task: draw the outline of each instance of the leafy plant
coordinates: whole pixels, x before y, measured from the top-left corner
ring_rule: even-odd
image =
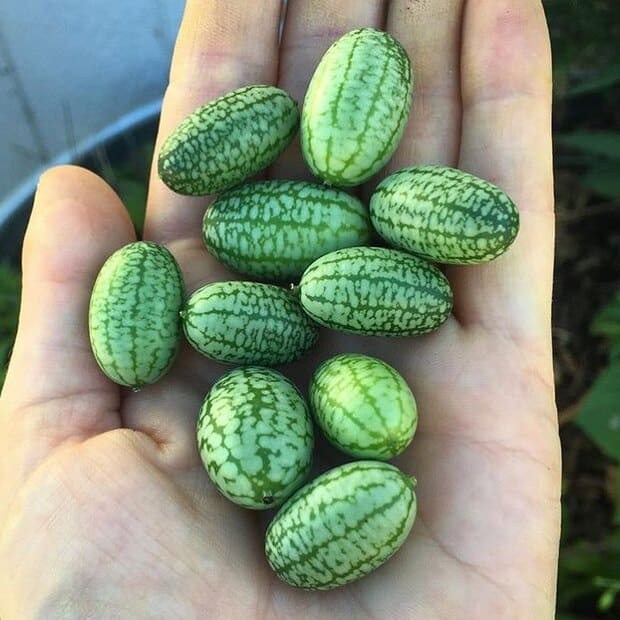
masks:
[[[607,456],[620,463],[620,354],[620,297],[620,291],[609,304],[598,313],[592,324],[592,333],[611,339],[611,345],[610,364],[600,375],[583,401],[579,415],[576,422]]]
[[[608,130],[610,119],[617,120],[615,114],[620,98],[620,3],[610,0],[594,0],[587,2],[576,0],[545,0],[544,4],[549,21],[553,50],[556,124],[564,125],[554,136],[558,154],[557,161],[561,166],[578,172],[581,186],[604,198],[613,200],[620,199],[620,133]]]
[[[582,185],[603,196],[614,199],[620,198],[620,132],[600,131],[586,131],[582,130],[569,133],[560,133],[555,135],[555,143],[577,151],[581,154],[571,163],[585,167],[586,171],[582,178]]]
[[[98,171],[101,175],[111,186],[115,188],[129,213],[134,224],[138,237],[142,237],[147,196],[148,176],[154,150],[154,142],[149,138],[142,144],[134,145],[125,153],[121,163],[112,164],[105,152],[98,157],[101,169]]]
[[[604,614],[612,609],[620,590],[620,532],[599,543],[592,543],[581,541],[571,545],[561,547],[560,566],[558,585],[558,610],[569,610],[579,606],[580,601],[591,599],[597,600],[597,609]],[[566,618],[582,618],[578,615],[565,615]],[[558,615],[558,619],[563,616]]]
[[[620,4],[614,0],[543,0],[548,19],[552,42],[556,91],[562,96],[566,94],[577,95],[601,91],[618,82],[617,76],[620,53]]]

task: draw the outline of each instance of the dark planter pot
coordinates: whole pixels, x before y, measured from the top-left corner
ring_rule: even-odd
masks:
[[[133,150],[155,136],[158,120],[158,111],[150,106],[127,117],[95,136],[83,150],[56,162],[56,164],[74,164],[82,166],[102,176],[104,167],[123,163],[128,160]],[[0,205],[0,262],[6,262],[19,269],[24,235],[32,207],[35,190],[39,176],[33,178]]]

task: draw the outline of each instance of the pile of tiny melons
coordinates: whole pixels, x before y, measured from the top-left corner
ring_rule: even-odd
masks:
[[[509,197],[490,183],[455,169],[437,166],[409,167],[387,176],[372,193],[369,210],[356,196],[343,190],[366,182],[388,162],[403,135],[411,104],[413,81],[408,55],[394,37],[374,29],[359,29],[344,35],[326,51],[310,82],[300,117],[296,103],[283,91],[271,86],[245,86],[208,103],[185,119],[163,145],[158,160],[159,177],[173,190],[184,195],[217,195],[203,218],[203,235],[208,251],[232,270],[251,279],[206,284],[186,299],[180,270],[168,249],[150,242],[134,242],[117,251],[104,263],[93,289],[89,314],[91,345],[101,369],[116,383],[137,389],[160,379],[173,363],[183,330],[190,345],[210,359],[240,366],[222,376],[209,391],[200,410],[197,429],[199,451],[210,478],[222,494],[242,507],[260,509],[282,506],[267,529],[265,549],[268,562],[284,582],[307,589],[327,589],[346,584],[371,572],[398,550],[410,532],[417,511],[413,479],[386,462],[409,446],[417,426],[416,402],[404,378],[386,362],[367,355],[345,353],[327,360],[315,370],[309,386],[309,407],[296,387],[280,373],[267,367],[295,361],[317,341],[317,325],[359,335],[404,336],[438,329],[452,310],[450,283],[432,262],[466,264],[492,260],[508,248],[518,232],[518,212]],[[299,125],[303,158],[319,182],[276,180],[247,183],[248,179],[274,162],[295,136]],[[330,470],[302,487],[311,467],[314,437],[311,413],[329,441],[356,460]],[[374,229],[389,247],[369,247]]]

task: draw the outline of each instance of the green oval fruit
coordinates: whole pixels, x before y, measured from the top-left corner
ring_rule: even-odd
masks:
[[[304,313],[296,297],[290,292],[277,286],[259,283],[230,281],[209,284],[192,293],[182,313],[184,331],[188,341],[194,348],[206,356],[220,362],[235,364],[277,365],[295,360],[314,344],[318,335],[316,327]]]
[[[389,559],[404,543],[414,523],[416,512],[415,481],[391,465],[375,461],[357,461],[334,468],[303,487],[284,504],[269,526],[266,535],[265,549],[268,562],[280,579],[292,586],[313,590],[326,590],[347,584],[368,574]]]
[[[411,390],[402,376],[391,366],[379,359],[361,354],[341,354],[326,361],[316,370],[311,380],[309,391],[311,408],[318,424],[330,441],[343,451],[355,457],[387,460],[401,453],[410,444],[417,426],[417,406]]]
[[[118,384],[138,389],[143,385],[153,383],[163,376],[173,363],[180,339],[180,326],[179,313],[184,300],[184,286],[180,270],[171,253],[164,247],[154,243],[141,241],[129,244],[118,250],[107,259],[100,271],[92,291],[89,309],[89,328],[91,347],[99,366],[108,377]]]
[[[177,193],[191,195],[215,194],[234,186],[270,165],[293,139],[299,125],[299,112],[296,104],[288,94],[276,87],[259,85],[240,88],[214,100],[199,108],[186,118],[167,139],[160,152],[158,160],[158,173],[163,182]]]
[[[402,169],[387,177],[380,183],[371,197],[370,209],[373,225],[381,236],[391,245],[443,263],[469,264],[490,261],[505,252],[515,239],[519,228],[519,214],[513,201],[499,188],[484,180],[459,170],[440,166],[425,166]]]
[[[301,181],[280,181],[272,180],[245,185],[231,190],[220,196],[206,212],[203,222],[203,234],[208,250],[227,266],[243,274],[274,281],[297,280],[312,261],[324,254],[340,248],[365,244],[369,240],[371,228],[367,209],[357,198],[337,189]]]
[[[279,505],[299,487],[308,474],[312,462],[313,429],[306,403],[295,386],[279,372],[259,367],[245,367],[228,372],[214,384],[202,405],[197,426],[197,435],[200,454],[209,476],[221,493],[237,504],[247,508],[264,509]]]
[[[411,105],[413,81],[409,58],[400,43],[387,33],[371,28],[364,28],[349,32],[334,43],[327,51],[317,67],[309,85],[302,109],[301,126],[301,146],[304,159],[314,174],[330,184],[341,186],[350,186],[362,183],[383,167],[391,157],[402,137]]]
[[[320,258],[310,265],[303,275],[299,287],[301,303],[305,311],[317,322],[332,329],[365,335],[400,336],[419,334],[434,330],[446,320],[452,308],[452,295],[448,281],[440,271],[425,260],[394,250],[376,247],[357,247],[338,250]]]

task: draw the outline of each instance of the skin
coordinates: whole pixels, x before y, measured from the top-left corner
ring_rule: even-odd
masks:
[[[129,218],[117,196],[93,174],[74,167],[55,168],[41,177],[23,253],[23,296],[18,337],[0,403],[0,610],[2,619],[107,618],[406,619],[544,619],[553,617],[560,518],[560,457],[552,371],[550,316],[553,251],[553,203],[550,123],[551,93],[549,40],[540,0],[393,0],[389,6],[378,0],[290,0],[281,48],[276,44],[280,1],[244,2],[189,0],[178,40],[161,122],[160,143],[185,115],[204,102],[246,83],[277,83],[300,101],[313,68],[328,45],[342,33],[359,26],[381,26],[398,37],[410,53],[417,79],[415,101],[405,138],[385,172],[415,164],[453,164],[498,184],[513,197],[521,213],[521,231],[511,251],[489,265],[446,268],[455,293],[454,315],[437,333],[413,339],[354,338],[324,331],[314,354],[285,369],[303,387],[316,363],[337,352],[360,351],[384,358],[406,376],[419,403],[420,423],[416,438],[396,464],[418,479],[419,516],[409,539],[396,556],[364,581],[326,593],[309,593],[286,587],[270,572],[263,555],[264,516],[235,507],[213,489],[200,463],[195,442],[195,422],[204,393],[223,369],[185,348],[166,379],[135,394],[113,385],[99,372],[88,345],[87,309],[91,286],[106,256],[134,238]],[[199,235],[206,200],[175,196],[152,173],[145,237],[166,244],[182,266],[188,289],[229,276],[206,254]],[[294,144],[269,174],[275,177],[308,178]],[[335,463],[334,453],[320,446],[318,470]]]

